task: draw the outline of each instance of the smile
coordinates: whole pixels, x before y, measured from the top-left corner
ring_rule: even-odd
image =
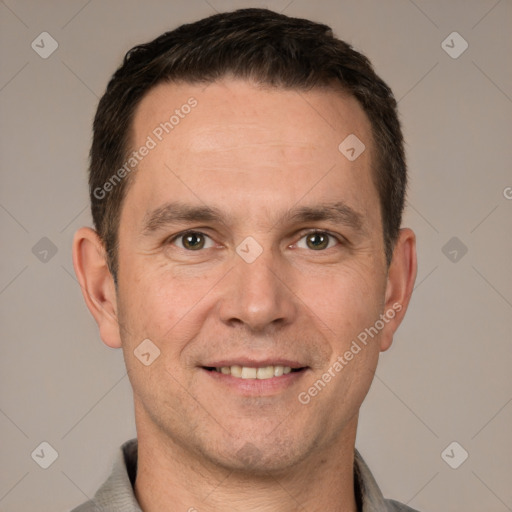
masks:
[[[275,357],[269,356],[263,360],[245,356],[234,357],[210,361],[200,367],[211,383],[225,390],[246,396],[256,396],[260,397],[276,395],[288,389],[292,386],[297,386],[298,382],[302,380],[310,368],[297,360],[279,356]]]
[[[226,375],[231,375],[232,377],[244,379],[253,379],[264,380],[285,375],[295,371],[300,371],[302,368],[297,368],[293,369],[289,366],[277,365],[271,365],[260,367],[254,367],[235,365],[230,366],[226,366],[211,368],[206,368],[208,369]]]

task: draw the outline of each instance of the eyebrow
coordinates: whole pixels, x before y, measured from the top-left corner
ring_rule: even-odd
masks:
[[[291,222],[298,222],[332,221],[337,224],[341,224],[361,232],[367,232],[364,228],[364,216],[342,201],[330,204],[322,204],[314,206],[305,206],[291,209],[284,217],[284,220]]]
[[[216,222],[227,224],[228,218],[216,207],[191,205],[178,201],[167,203],[156,209],[146,214],[143,223],[142,234],[148,236],[171,225],[181,222]],[[346,226],[362,233],[366,233],[364,218],[362,214],[340,200],[335,203],[324,203],[313,206],[305,206],[290,208],[274,225],[285,222],[294,223],[329,221]]]

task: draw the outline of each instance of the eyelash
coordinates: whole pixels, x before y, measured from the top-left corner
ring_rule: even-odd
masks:
[[[326,235],[332,239],[336,240],[339,245],[343,245],[345,241],[340,235],[336,235],[326,230],[313,229],[306,232],[302,232],[302,233],[299,239],[294,245],[298,243],[299,241],[312,234],[319,234]],[[213,240],[209,235],[200,231],[188,230],[177,234],[167,240],[165,244],[173,244],[177,240],[191,234],[200,235]],[[182,249],[188,252],[200,252],[205,249],[202,249],[195,251],[183,248],[182,246],[177,248]],[[333,247],[328,247],[318,251],[313,252],[322,252]],[[309,249],[312,251],[314,249]]]

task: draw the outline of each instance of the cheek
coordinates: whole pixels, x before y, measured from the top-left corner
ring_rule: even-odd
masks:
[[[215,273],[210,273],[206,276],[195,276],[186,275],[178,270],[149,265],[142,259],[141,264],[127,269],[126,275],[131,277],[120,285],[120,294],[124,298],[121,302],[124,320],[129,329],[128,338],[150,338],[160,347],[172,345],[176,350],[180,350],[179,339],[189,339],[199,330],[201,323],[198,317],[202,316],[207,302],[205,298],[218,278]],[[184,330],[190,331],[194,331],[185,334]],[[169,344],[170,339],[173,343]]]
[[[341,345],[340,349],[361,331],[373,324],[379,315],[382,304],[384,286],[381,279],[369,268],[362,268],[354,266],[349,266],[323,275],[317,275],[313,281],[305,279],[301,288],[300,296],[306,306],[312,310],[320,323],[325,323],[335,340],[337,345]]]
[[[129,275],[133,277],[120,285],[119,318],[124,327],[122,336],[124,357],[133,389],[144,404],[155,403],[163,410],[175,410],[179,407],[180,399],[185,400],[178,390],[188,387],[189,383],[181,365],[181,355],[188,342],[199,334],[203,322],[204,310],[201,300],[211,286],[201,285],[200,281],[186,284],[181,280],[170,275],[158,274],[145,269],[142,274],[135,271]],[[147,338],[158,348],[149,345],[150,357],[158,351],[158,356],[146,367],[136,355],[142,353],[139,347]]]
[[[370,387],[378,361],[379,353],[378,336],[364,338],[365,330],[374,325],[381,312],[383,288],[382,279],[368,268],[349,268],[348,266],[325,279],[321,279],[323,291],[316,299],[310,291],[309,299],[303,300],[314,310],[318,326],[324,324],[328,326],[328,341],[330,345],[330,357],[321,370],[312,375],[304,390],[311,399],[312,405],[325,425],[330,425],[334,428],[356,414]],[[334,407],[325,407],[325,403],[330,403]],[[324,388],[320,380],[327,383]],[[305,287],[304,294],[308,293]]]

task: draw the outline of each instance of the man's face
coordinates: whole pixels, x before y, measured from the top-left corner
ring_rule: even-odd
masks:
[[[278,471],[332,447],[346,433],[354,433],[359,409],[371,383],[383,339],[391,337],[387,323],[356,352],[353,341],[384,314],[387,277],[378,194],[371,178],[373,151],[370,123],[355,99],[333,91],[315,90],[308,92],[258,88],[246,81],[226,80],[206,86],[163,84],[150,91],[139,105],[134,119],[132,149],[140,148],[151,137],[156,144],[140,162],[123,204],[119,232],[119,280],[117,309],[125,358],[134,392],[138,427],[199,458],[230,468],[248,467]],[[197,102],[160,141],[154,131],[193,96]],[[352,162],[337,147],[349,134],[355,134],[367,148]],[[157,346],[161,354],[147,367],[133,353],[145,338]],[[308,390],[330,369],[331,380],[309,394]],[[353,358],[342,357],[352,348]]]

